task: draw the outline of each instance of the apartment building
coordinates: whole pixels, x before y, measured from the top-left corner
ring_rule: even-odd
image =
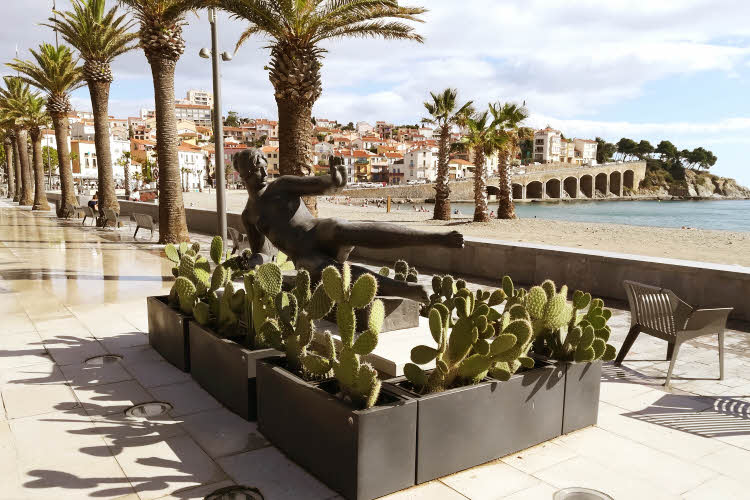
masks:
[[[583,139],[575,138],[574,143],[575,149],[577,156],[580,160],[582,165],[597,165],[597,153],[598,143],[594,140]]]
[[[191,89],[186,92],[186,99],[189,103],[204,106],[208,106],[209,108],[213,108],[213,93],[203,90]]]
[[[437,170],[438,156],[437,151],[430,148],[418,148],[404,153],[405,181],[416,180],[424,180],[428,182],[434,181],[437,176]]]
[[[548,127],[534,133],[534,161],[542,163],[555,162],[560,162],[561,142],[561,131]]]
[[[204,180],[207,173],[207,168],[206,155],[202,149],[194,146],[182,143],[178,148],[178,158],[183,188],[190,190],[201,190],[204,185]]]

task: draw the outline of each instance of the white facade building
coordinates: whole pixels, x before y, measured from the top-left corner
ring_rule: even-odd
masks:
[[[559,162],[561,157],[561,132],[557,130],[548,127],[538,131],[534,134],[534,161],[543,163],[554,162]]]
[[[576,154],[577,159],[579,156],[583,165],[597,165],[597,154],[598,144],[595,140],[581,139],[576,138],[574,141]]]
[[[438,154],[436,149],[428,148],[420,148],[404,153],[404,177],[406,181],[413,180],[424,180],[428,182],[433,182],[437,177]]]
[[[191,89],[186,92],[186,100],[193,104],[196,104],[206,106],[213,107],[213,93],[203,90]]]
[[[187,145],[180,145],[178,151],[179,165],[183,187],[189,190],[202,189],[204,185],[204,181],[207,171],[206,153],[199,148]]]

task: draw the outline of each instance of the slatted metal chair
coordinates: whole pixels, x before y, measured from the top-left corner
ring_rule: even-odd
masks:
[[[624,284],[627,294],[631,312],[631,328],[615,361],[615,365],[620,365],[640,333],[644,333],[668,341],[666,360],[670,361],[665,386],[669,386],[675,364],[681,345],[688,340],[707,335],[718,335],[720,381],[724,379],[724,337],[727,320],[732,308],[719,308],[701,309],[693,306],[680,299],[672,290],[626,280]]]
[[[232,254],[235,254],[238,250],[240,252],[246,248],[250,248],[250,245],[245,234],[241,233],[236,229],[232,227],[228,227],[227,230],[229,235],[233,242]]]
[[[96,225],[96,220],[97,216],[93,208],[88,206],[84,206],[82,207],[78,207],[82,212],[84,215],[83,222],[82,220],[82,225],[85,225],[85,222],[87,218],[89,218],[93,221],[93,225]]]
[[[110,208],[104,208],[104,218],[103,227],[107,228],[106,227],[110,224],[114,226],[114,230],[116,230],[121,226],[117,212]]]
[[[153,239],[155,223],[151,215],[138,213],[133,213],[132,216],[136,223],[136,228],[133,237],[135,239],[139,229],[150,229],[150,239]]]

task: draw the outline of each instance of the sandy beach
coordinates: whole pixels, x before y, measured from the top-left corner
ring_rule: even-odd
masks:
[[[355,221],[385,221],[409,225],[416,228],[442,231],[457,230],[466,235],[515,242],[539,243],[564,247],[607,251],[750,267],[750,233],[693,229],[677,229],[614,224],[590,223],[538,219],[494,220],[488,223],[473,223],[470,218],[457,216],[451,221],[430,221],[432,205],[425,205],[429,212],[414,212],[410,204],[397,211],[395,206],[387,214],[385,208],[353,206],[328,202],[321,198],[319,202],[320,217],[340,217]],[[185,207],[215,209],[215,193],[185,193]],[[227,201],[228,211],[241,212],[248,196],[242,191],[228,191]]]

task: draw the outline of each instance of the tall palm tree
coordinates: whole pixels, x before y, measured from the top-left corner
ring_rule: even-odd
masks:
[[[24,124],[28,129],[32,145],[33,167],[33,171],[35,182],[34,202],[31,210],[42,210],[49,211],[50,207],[46,196],[42,148],[42,129],[49,124],[51,118],[44,107],[45,103],[45,99],[37,94],[31,94],[29,98],[24,119]]]
[[[140,24],[139,36],[141,46],[151,67],[154,89],[156,120],[156,148],[159,161],[159,227],[160,243],[188,241],[189,237],[186,222],[180,176],[177,127],[174,97],[175,93],[174,77],[176,64],[184,51],[185,43],[182,34],[186,13],[208,5],[211,0],[120,0],[121,4],[127,5]]]
[[[105,0],[72,0],[72,11],[56,12],[57,17],[49,18],[47,26],[57,31],[65,41],[78,50],[84,62],[82,69],[84,79],[88,85],[94,118],[95,144],[97,159],[99,202],[100,214],[106,207],[119,212],[119,205],[116,197],[109,137],[108,104],[110,88],[113,78],[110,64],[116,57],[134,48],[135,33],[130,32],[132,25],[124,15],[118,15],[117,7],[105,11]]]
[[[496,121],[492,119],[488,110],[470,117],[465,121],[469,132],[463,139],[463,145],[473,154],[474,172],[474,189],[475,203],[474,222],[489,222],[487,184],[485,165],[486,159],[504,146],[508,138],[498,133]]]
[[[322,57],[326,50],[319,46],[322,41],[350,37],[371,37],[423,41],[422,37],[414,31],[413,27],[395,20],[422,21],[419,16],[427,11],[423,7],[401,7],[396,0],[215,0],[223,9],[250,23],[237,42],[237,48],[254,35],[264,36],[270,39],[271,60],[268,69],[278,109],[279,127],[279,169],[281,174],[310,175],[312,167],[312,108],[322,91],[320,71]],[[304,200],[314,214],[318,211],[315,197]]]
[[[520,145],[520,141],[518,132],[520,123],[528,117],[528,111],[523,107],[513,103],[490,104],[490,111],[498,129],[498,133],[506,139],[505,144],[499,151],[499,178],[498,219],[517,219],[513,202],[510,171],[510,164]]]
[[[118,164],[123,167],[124,178],[125,194],[126,199],[129,199],[131,194],[130,182],[131,178],[130,172],[131,160],[131,152],[126,150],[122,155],[118,161]]]
[[[14,152],[19,161],[21,175],[17,177],[17,182],[21,181],[18,201],[21,206],[30,206],[33,202],[33,187],[27,148],[28,136],[23,124],[23,119],[30,94],[29,85],[23,82],[20,78],[7,76],[2,78],[6,88],[0,88],[0,108],[4,109],[8,118],[12,123],[13,131],[15,139]]]
[[[8,192],[8,197],[11,198],[15,195],[15,171],[13,149],[13,143],[11,137],[12,132],[9,129],[3,128],[2,133],[2,139],[6,164]],[[2,121],[1,117],[0,121]]]
[[[463,106],[457,107],[457,90],[449,88],[438,94],[430,92],[432,100],[423,103],[430,117],[422,119],[422,123],[435,125],[439,132],[438,171],[435,188],[436,194],[433,218],[437,220],[451,220],[450,189],[448,182],[449,170],[450,136],[453,126],[464,123],[467,117],[472,114],[472,101],[467,102]]]
[[[46,93],[46,108],[51,118],[55,134],[60,175],[61,196],[60,211],[57,216],[65,217],[69,204],[75,206],[77,202],[75,197],[68,139],[68,113],[72,110],[68,94],[84,85],[82,66],[78,66],[78,60],[67,46],[63,45],[57,47],[43,42],[37,51],[30,49],[34,60],[22,61],[17,59],[7,65],[19,72],[23,80]]]

